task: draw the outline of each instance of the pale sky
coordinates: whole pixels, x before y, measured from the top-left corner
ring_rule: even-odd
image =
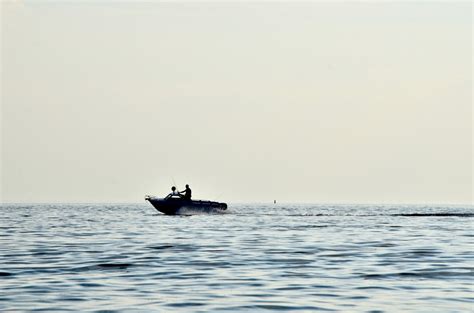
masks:
[[[42,1],[32,1],[3,1],[1,7],[2,54],[1,59],[1,198],[3,202],[142,202],[145,194],[166,195],[174,181],[180,190],[189,182],[195,198],[234,202],[279,202],[348,203],[473,203],[472,32],[472,2],[272,2]]]

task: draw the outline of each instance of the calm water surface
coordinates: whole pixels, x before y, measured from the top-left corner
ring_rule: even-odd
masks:
[[[0,223],[0,311],[28,311],[33,310],[201,312],[269,311],[420,312],[474,312],[473,238],[474,206],[463,206],[285,205],[231,205],[226,215],[163,216],[146,203],[133,205],[2,205]]]

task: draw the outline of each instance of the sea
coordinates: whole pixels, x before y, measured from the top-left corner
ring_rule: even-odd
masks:
[[[474,207],[470,205],[382,205],[320,204],[230,204],[225,214],[207,214],[187,216],[164,216],[147,203],[133,204],[3,204],[0,209],[0,312],[41,311],[122,312],[324,312],[474,312]]]

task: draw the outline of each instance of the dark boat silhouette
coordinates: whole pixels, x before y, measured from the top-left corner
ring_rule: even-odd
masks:
[[[203,213],[223,213],[227,208],[227,204],[225,203],[211,201],[205,200],[188,200],[181,198],[174,197],[162,198],[158,198],[153,196],[145,195],[145,200],[149,201],[154,207],[157,210],[167,215],[187,215]]]

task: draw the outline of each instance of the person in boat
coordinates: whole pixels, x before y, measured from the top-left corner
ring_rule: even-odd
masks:
[[[184,192],[183,199],[187,200],[191,200],[192,192],[188,184],[186,184],[185,189],[185,190],[180,192],[180,194],[183,194]]]
[[[177,191],[175,186],[172,186],[171,191],[173,191],[164,198],[167,199],[174,197],[178,197],[180,198],[182,197],[180,193]]]

